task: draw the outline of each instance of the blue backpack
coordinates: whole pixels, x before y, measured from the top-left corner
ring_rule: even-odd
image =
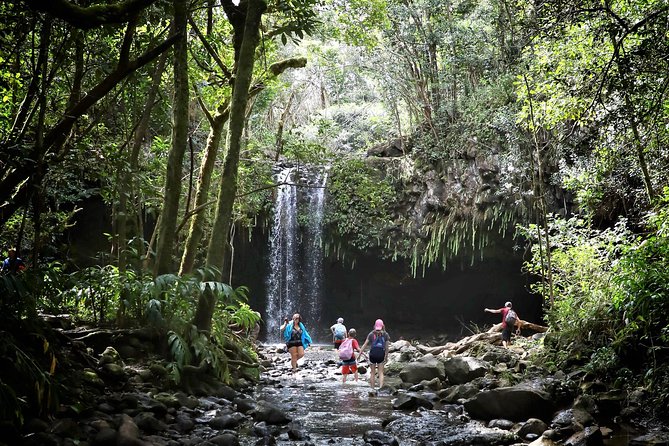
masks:
[[[336,340],[342,340],[346,338],[346,330],[344,325],[337,323],[339,324],[335,324],[334,331],[334,335]]]
[[[384,332],[380,335],[374,335],[375,337],[372,343],[370,350],[379,350],[385,353],[385,346],[386,340]]]
[[[385,359],[386,335],[385,333],[378,334],[374,333],[374,337],[370,347],[369,358],[370,363],[374,364],[378,364],[382,363]]]

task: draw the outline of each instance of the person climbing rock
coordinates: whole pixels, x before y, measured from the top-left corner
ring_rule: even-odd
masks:
[[[512,303],[508,300],[503,308],[497,309],[493,309],[485,308],[483,311],[491,313],[502,313],[502,343],[504,347],[511,345],[511,338],[512,330],[517,326],[516,334],[520,334],[520,320],[516,313],[512,308]]]

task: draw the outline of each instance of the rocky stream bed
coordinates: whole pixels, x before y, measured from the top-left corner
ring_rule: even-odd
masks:
[[[257,384],[241,380],[237,389],[212,381],[190,383],[187,390],[166,390],[167,372],[164,361],[158,358],[131,361],[111,346],[89,367],[71,372],[81,374],[84,386],[94,386],[100,391],[94,405],[79,408],[65,407],[52,419],[27,419],[22,431],[0,439],[1,445],[127,446],[321,445],[486,446],[524,444],[535,446],[563,445],[578,446],[669,445],[669,436],[659,423],[652,428],[639,422],[645,391],[626,393],[597,387],[578,372],[547,374],[527,360],[535,341],[525,338],[508,350],[498,346],[493,335],[469,339],[470,345],[464,350],[462,342],[439,348],[403,340],[391,343],[384,389],[373,392],[368,383],[369,374],[363,361],[359,381],[349,380],[343,385],[334,350],[329,346],[311,346],[296,376],[290,373],[289,356],[277,345],[258,346],[261,361],[261,379]]]

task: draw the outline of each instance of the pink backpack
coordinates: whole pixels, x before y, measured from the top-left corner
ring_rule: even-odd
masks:
[[[340,359],[345,361],[350,360],[353,356],[352,338],[348,338],[343,341],[338,350],[339,352],[339,357]]]

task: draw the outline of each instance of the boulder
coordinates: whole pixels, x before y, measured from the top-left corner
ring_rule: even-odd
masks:
[[[447,403],[455,403],[462,399],[467,399],[472,397],[478,393],[479,389],[475,386],[470,383],[466,383],[468,384],[455,385],[438,392],[438,394],[443,401]]]
[[[446,376],[451,383],[456,384],[463,384],[471,381],[476,378],[484,376],[488,367],[487,363],[472,357],[454,357],[444,361],[444,369]]]
[[[288,424],[292,419],[282,410],[277,406],[265,401],[259,401],[255,410],[254,419],[258,422],[263,421],[269,424]]]
[[[473,397],[464,402],[465,408],[472,417],[485,420],[490,420],[496,418],[505,418],[514,421],[522,421],[533,417],[548,421],[555,409],[554,403],[549,394],[541,390],[528,386],[519,385],[511,387],[503,387],[491,390],[485,390],[478,393]]]
[[[397,410],[414,410],[420,407],[424,407],[428,409],[432,409],[434,404],[421,395],[416,393],[411,392],[409,393],[403,393],[399,394],[397,398],[393,402],[393,408]]]
[[[517,433],[518,436],[524,439],[527,438],[528,434],[534,434],[538,436],[543,434],[548,428],[547,424],[541,420],[536,418],[530,418],[523,424]]]
[[[364,441],[368,444],[375,446],[383,446],[387,445],[394,446],[400,446],[397,438],[390,434],[382,431],[376,430],[371,430],[366,432],[363,436]]]
[[[601,432],[598,426],[589,426],[583,430],[574,434],[563,443],[567,446],[599,446],[603,445],[603,437]]]
[[[425,380],[429,381],[435,378],[443,379],[445,375],[443,363],[432,355],[428,354],[417,361],[406,364],[400,372],[400,377],[403,382],[415,384]]]

